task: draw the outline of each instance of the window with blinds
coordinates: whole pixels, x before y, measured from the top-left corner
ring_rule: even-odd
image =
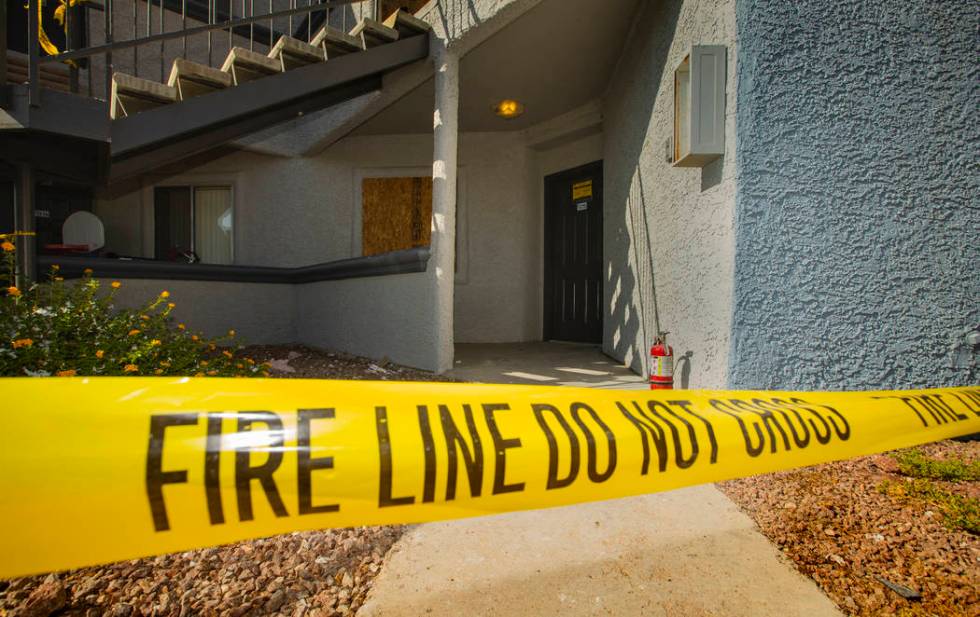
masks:
[[[154,188],[154,227],[155,257],[160,260],[217,264],[233,264],[233,223],[232,192],[230,186],[168,186]]]

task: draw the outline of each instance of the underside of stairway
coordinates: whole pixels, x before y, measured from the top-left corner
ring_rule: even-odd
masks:
[[[382,23],[365,17],[348,33],[325,24],[308,42],[283,34],[265,55],[243,47],[232,47],[218,68],[181,58],[173,60],[166,84],[118,72],[112,74],[108,114],[105,102],[42,87],[39,101],[31,101],[28,84],[5,86],[0,103],[6,116],[0,121],[0,154],[23,143],[24,132],[63,136],[87,144],[105,160],[99,167],[100,182],[108,185],[224,145],[247,134],[379,89],[385,72],[428,57],[429,24],[400,9]]]

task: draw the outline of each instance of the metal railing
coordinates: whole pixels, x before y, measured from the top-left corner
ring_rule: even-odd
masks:
[[[166,65],[177,57],[188,58],[214,67],[214,53],[223,32],[227,32],[227,49],[237,46],[268,52],[283,33],[309,42],[322,25],[331,25],[345,31],[356,22],[350,5],[366,3],[370,5],[360,15],[379,18],[381,0],[304,0],[269,0],[104,0],[101,6],[88,0],[60,0],[64,11],[64,49],[42,54],[42,36],[46,37],[41,28],[41,0],[29,0],[27,7],[27,74],[29,101],[32,106],[40,105],[41,65],[63,63],[69,65],[71,92],[82,94],[79,82],[80,62],[85,64],[88,97],[96,97],[92,76],[99,71],[92,60],[101,59],[105,101],[110,101],[112,76],[118,64],[123,64],[134,77],[146,76],[151,66],[159,59],[159,81],[166,81]],[[206,45],[196,49],[188,46],[188,39],[206,35]],[[96,29],[93,11],[102,11],[101,34]],[[168,50],[166,42],[180,40],[179,50]],[[102,40],[97,44],[90,44],[93,34]],[[3,66],[7,60],[6,44],[0,52],[4,54]],[[303,16],[298,25],[294,23],[294,17]],[[6,81],[6,74],[0,76],[0,84]],[[73,46],[81,38],[85,45]],[[45,20],[44,26],[49,29],[53,26]],[[124,54],[126,62],[119,62]]]

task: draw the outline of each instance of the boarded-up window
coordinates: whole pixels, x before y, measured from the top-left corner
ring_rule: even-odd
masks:
[[[430,245],[432,206],[432,177],[392,177],[387,178],[365,178],[362,183],[362,251],[365,256]]]

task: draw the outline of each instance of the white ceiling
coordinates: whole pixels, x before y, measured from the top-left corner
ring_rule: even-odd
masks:
[[[460,108],[460,130],[466,132],[521,130],[572,110],[602,95],[622,50],[638,0],[545,0],[461,58]],[[353,133],[362,135],[422,133],[432,132],[433,83],[431,79],[365,123]],[[505,98],[516,99],[525,105],[525,113],[519,118],[507,120],[495,116],[492,110],[494,104]]]

